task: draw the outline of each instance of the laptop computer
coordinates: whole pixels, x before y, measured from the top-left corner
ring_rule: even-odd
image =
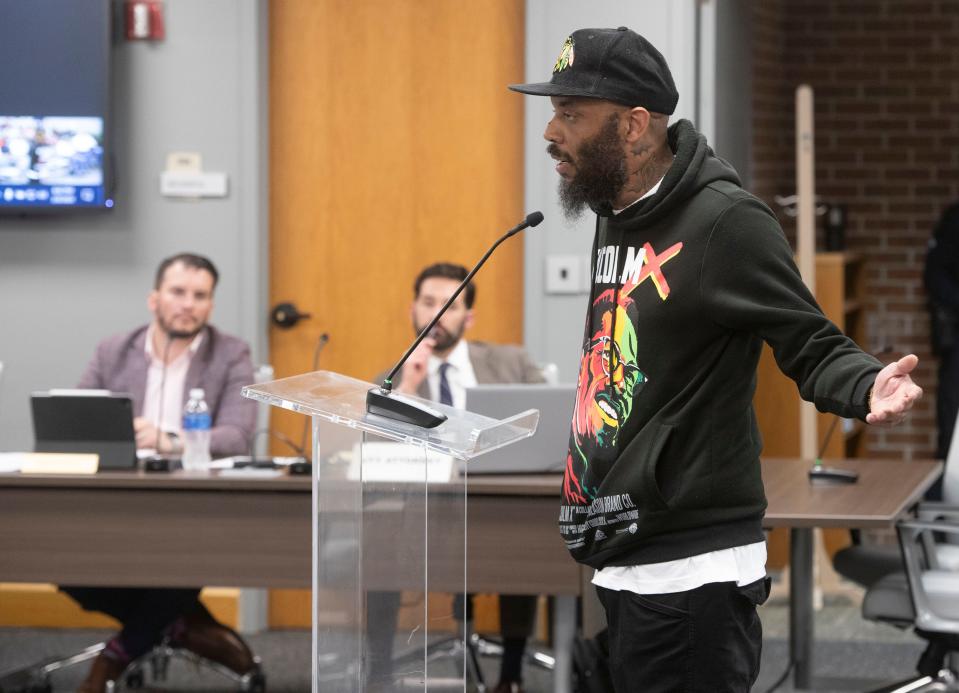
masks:
[[[133,425],[133,405],[130,395],[97,390],[60,390],[56,391],[32,393],[31,408],[35,438],[35,452],[94,453],[99,455],[99,470],[133,470],[137,465],[135,435]]]
[[[480,456],[468,462],[468,474],[500,474],[561,472],[565,466],[576,385],[518,384],[489,384],[466,389],[466,410],[494,418],[501,419],[529,409],[539,409],[540,417],[536,433],[531,437],[509,446]]]

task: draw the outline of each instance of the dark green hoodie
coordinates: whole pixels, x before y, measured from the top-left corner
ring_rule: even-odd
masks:
[[[868,412],[867,395],[881,366],[827,320],[802,281],[789,246],[774,215],[762,202],[742,189],[736,172],[713,152],[688,121],[679,121],[668,130],[675,159],[656,194],[615,215],[600,210],[594,242],[592,284],[560,515],[560,530],[574,559],[595,567],[656,563],[764,540],[761,523],[766,504],[759,463],[761,440],[752,404],[762,342],[770,343],[780,369],[797,383],[801,396],[822,411],[863,419]]]

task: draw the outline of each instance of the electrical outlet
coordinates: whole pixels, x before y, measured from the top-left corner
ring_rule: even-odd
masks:
[[[575,294],[583,292],[581,267],[583,262],[578,255],[547,255],[546,260],[546,274],[545,289],[547,294]]]

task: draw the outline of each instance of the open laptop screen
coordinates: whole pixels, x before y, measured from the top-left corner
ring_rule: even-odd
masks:
[[[136,447],[133,423],[133,405],[129,395],[96,391],[75,391],[64,390],[35,393],[31,396],[31,404],[36,452],[95,453],[100,456],[99,470],[122,470],[136,468]]]
[[[528,409],[539,409],[540,417],[536,433],[531,437],[501,449],[479,456],[468,463],[468,474],[550,473],[564,471],[576,385],[520,384],[486,384],[466,389],[466,410],[495,418],[502,419]]]

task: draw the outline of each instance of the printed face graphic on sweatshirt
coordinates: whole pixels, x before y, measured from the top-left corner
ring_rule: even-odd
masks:
[[[575,469],[583,470],[591,456],[600,450],[614,447],[622,426],[629,417],[633,407],[633,398],[646,379],[637,362],[638,340],[635,322],[635,307],[632,300],[612,290],[607,290],[600,295],[593,304],[594,315],[599,315],[598,324],[589,342],[585,346],[578,377],[577,396],[573,417],[570,445],[564,484],[564,494],[569,502],[585,503],[594,498],[597,493],[587,483],[582,473],[576,474]]]
[[[600,296],[596,303],[602,312],[600,324],[587,345],[581,363],[574,427],[576,441],[604,448],[614,445],[622,423],[627,420],[632,409],[636,385],[644,383],[645,377],[637,363],[637,333],[624,304],[613,304],[614,292],[610,290]],[[615,312],[615,334],[612,333]],[[626,299],[627,305],[632,304],[632,300]]]
[[[676,243],[658,254],[648,242],[641,247],[606,246],[599,249],[594,276],[596,282],[615,285],[600,292],[590,307],[590,333],[585,344],[578,377],[576,404],[572,421],[569,452],[564,478],[564,498],[567,503],[581,505],[590,503],[597,496],[597,488],[589,473],[590,463],[598,453],[615,450],[621,432],[633,412],[635,399],[649,379],[639,364],[639,338],[644,326],[639,324],[637,300],[667,300],[671,291],[662,267],[680,253],[683,243]],[[646,285],[645,293],[638,289]]]

